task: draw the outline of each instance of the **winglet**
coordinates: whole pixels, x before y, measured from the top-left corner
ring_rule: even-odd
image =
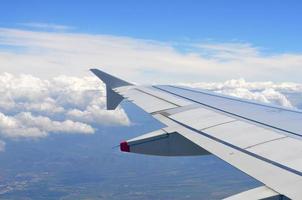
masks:
[[[111,75],[100,70],[96,69],[90,69],[90,71],[94,73],[97,77],[103,81],[106,85],[107,86],[113,89],[117,87],[125,86],[130,85],[134,85]]]
[[[112,89],[123,86],[134,85],[132,84],[127,82],[97,69],[90,69],[91,73],[92,72],[100,79],[104,82],[106,86],[107,98],[107,109],[110,110],[114,110],[119,104],[123,99],[124,98]]]

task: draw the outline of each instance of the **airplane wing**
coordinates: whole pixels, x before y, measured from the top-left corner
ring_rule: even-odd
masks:
[[[165,125],[163,128],[120,143],[120,149],[125,152],[167,156],[184,156],[212,154],[227,162],[238,169],[263,183],[263,186],[227,198],[228,200],[243,199],[302,199],[302,111],[294,110],[250,101],[218,94],[204,90],[200,90],[177,86],[167,85],[143,86],[134,85],[101,71],[97,69],[90,70],[106,84],[107,92],[107,109],[114,109],[124,99],[131,101]]]

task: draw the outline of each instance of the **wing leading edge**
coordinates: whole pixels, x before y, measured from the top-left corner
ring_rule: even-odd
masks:
[[[246,195],[251,194],[260,199],[272,199],[285,198],[298,199],[302,197],[302,160],[301,156],[302,150],[301,134],[302,127],[299,123],[302,119],[302,113],[298,111],[225,96],[214,93],[173,86],[136,86],[96,69],[90,70],[99,77],[106,84],[107,92],[107,109],[114,109],[125,98],[140,107],[159,121],[165,124],[164,128],[120,143],[121,151],[146,154],[168,156],[180,156],[213,154],[217,156],[240,170],[263,183],[265,188],[256,189],[233,197],[233,199],[246,199]]]

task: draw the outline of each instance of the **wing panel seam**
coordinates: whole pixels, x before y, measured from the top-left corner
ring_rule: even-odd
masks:
[[[220,123],[207,127],[200,129],[200,131],[205,130],[219,126],[226,124],[227,124],[238,121],[239,120],[235,119],[233,120],[232,120],[225,122]]]
[[[151,94],[147,92],[137,88],[133,89],[146,94],[156,98],[166,102],[178,107],[179,107],[181,106],[175,103],[162,98],[157,96],[153,94]]]
[[[253,148],[254,147],[265,144],[271,142],[284,139],[287,138],[288,138],[288,136],[285,136],[281,137],[269,140],[265,141],[252,145],[249,146],[244,148],[245,149]]]

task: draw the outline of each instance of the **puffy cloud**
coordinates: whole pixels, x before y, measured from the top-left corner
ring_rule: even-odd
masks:
[[[53,113],[53,114],[58,113],[62,113],[66,110],[61,106],[57,105],[55,100],[49,97],[46,97],[43,102],[39,103],[35,102],[36,103],[29,103],[27,102],[23,104],[25,109],[26,110],[36,112]]]
[[[46,132],[56,132],[61,133],[59,132],[66,133],[94,133],[94,129],[90,126],[86,124],[69,120],[59,121],[50,120],[48,117],[40,116],[33,116],[31,113],[25,112],[21,113],[20,113],[14,117],[19,121],[20,125],[22,122],[22,126],[29,127],[33,127],[37,128]]]
[[[0,113],[0,127],[1,131],[0,132],[2,136],[6,137],[10,137],[14,138],[19,137],[42,137],[47,135],[48,134],[44,131],[41,131],[41,130],[35,127],[29,127],[23,126],[22,122],[18,120],[11,116],[7,116],[2,113]]]
[[[254,91],[251,91],[245,88],[234,88],[236,89],[228,90],[221,90],[216,92],[218,92],[229,95],[237,97],[242,98],[253,100],[265,103],[274,103],[274,104],[286,107],[293,108],[293,107],[291,103],[287,98],[286,96],[279,92],[271,88],[258,92]]]
[[[29,75],[14,75],[7,73],[2,73],[0,77],[0,136],[13,138],[22,137],[27,137],[31,138],[44,137],[51,133],[75,133],[90,134],[95,132],[94,126],[129,125],[129,120],[122,109],[118,109],[114,111],[109,111],[105,110],[105,90],[104,86],[98,79],[93,76],[82,77],[82,78],[66,76],[61,76],[50,79],[42,79]]]
[[[57,121],[51,120],[50,118],[42,116],[34,116],[30,113],[26,112],[21,112],[14,116],[7,116],[0,112],[0,130],[1,128],[0,134],[5,137],[15,138],[20,137],[32,138],[43,137],[47,136],[49,132],[58,133],[80,133],[89,134],[94,133],[94,129],[90,125],[83,123],[79,122],[75,122],[71,120]]]
[[[72,119],[88,123],[99,123],[112,124],[123,125],[127,125],[130,123],[128,119],[122,110],[117,110],[105,111],[104,109],[100,109],[100,107],[96,105],[94,106],[88,106],[86,110],[82,111],[81,110],[75,109],[68,111],[67,115]]]
[[[12,129],[17,127],[17,122],[14,118],[10,117],[7,116],[2,113],[0,113],[0,126],[1,130],[6,129]]]
[[[292,103],[290,102],[286,96],[279,92],[271,88],[272,89],[265,89],[265,90],[261,92],[263,96],[265,96],[269,101],[279,105],[291,108],[293,107]]]

